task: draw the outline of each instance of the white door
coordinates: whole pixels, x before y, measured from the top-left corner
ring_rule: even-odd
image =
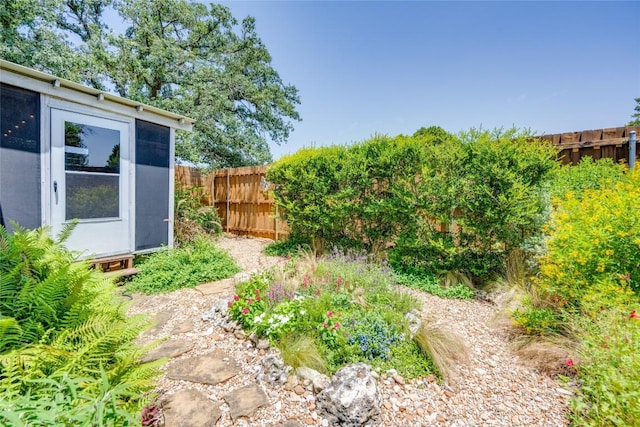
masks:
[[[108,119],[57,109],[51,109],[51,227],[55,237],[66,224],[77,218],[78,224],[65,244],[69,249],[83,251],[83,257],[105,256],[131,252],[130,211],[129,195],[130,189],[129,175],[130,161],[130,123]]]

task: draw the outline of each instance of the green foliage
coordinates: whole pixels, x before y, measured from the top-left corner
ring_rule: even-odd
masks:
[[[613,187],[596,190],[585,190],[580,197],[570,193],[558,203],[547,229],[549,235],[546,252],[539,257],[540,273],[536,283],[539,291],[550,298],[562,301],[571,309],[581,309],[588,313],[598,312],[602,307],[622,306],[631,293],[640,294],[640,211],[636,208],[640,202],[640,171],[634,170],[623,177]]]
[[[139,265],[140,272],[127,284],[128,291],[152,294],[171,291],[183,288],[191,288],[203,283],[218,280],[229,277],[237,273],[239,269],[230,255],[216,246],[215,242],[201,235],[185,246],[177,249],[169,249],[157,252],[151,255]]]
[[[640,126],[640,98],[635,98],[636,105],[634,109],[635,113],[631,116],[632,120],[628,123],[628,126]]]
[[[595,161],[590,155],[582,158],[577,165],[564,165],[557,170],[553,177],[550,192],[552,198],[563,198],[571,192],[575,197],[581,198],[585,190],[596,190],[611,187],[625,175],[626,167],[620,163],[614,163],[612,159],[606,157]]]
[[[525,298],[519,307],[514,310],[511,314],[515,325],[521,328],[526,335],[542,336],[556,334],[561,332],[560,325],[563,319],[551,307],[537,307],[533,305],[530,299]]]
[[[300,259],[288,275],[263,274],[237,286],[235,296],[228,303],[231,317],[239,322],[249,331],[268,338],[283,351],[284,357],[296,366],[319,367],[331,374],[349,362],[364,361],[381,370],[395,369],[403,375],[413,377],[435,372],[432,363],[416,343],[408,338],[408,326],[404,314],[417,307],[417,301],[405,293],[399,292],[392,287],[395,277],[389,268],[370,261],[365,255],[358,253],[343,253],[335,250],[332,254],[314,261]]]
[[[421,290],[431,294],[442,298],[461,299],[474,299],[474,290],[463,284],[457,284],[453,286],[445,286],[441,285],[437,278],[432,275],[419,275],[398,273],[396,280],[398,284],[412,288]]]
[[[405,209],[404,225],[397,243],[389,258],[393,266],[408,271],[440,275],[448,271],[458,271],[472,275],[476,281],[485,281],[500,271],[511,250],[520,246],[526,238],[537,233],[544,219],[545,207],[543,187],[551,171],[556,167],[555,151],[550,144],[532,139],[529,135],[512,130],[492,132],[472,130],[444,143],[427,146],[417,190]],[[443,229],[440,224],[449,224],[448,229]]]
[[[314,249],[320,249],[335,245],[346,248],[367,247],[370,251],[378,252],[384,249],[386,244],[393,240],[405,218],[401,209],[405,204],[402,200],[415,184],[415,177],[419,170],[425,142],[414,138],[377,136],[368,141],[348,147],[339,146],[303,149],[292,155],[283,158],[269,168],[268,180],[275,184],[275,197],[283,217],[288,222],[293,234],[311,240]]]
[[[286,240],[276,241],[267,245],[264,250],[265,254],[269,256],[291,257],[297,254],[302,250],[309,249],[310,242],[306,238],[290,235]]]
[[[640,317],[636,313],[640,311],[640,299],[636,298],[635,302],[623,308],[601,311],[596,320],[590,319],[581,322],[586,332],[583,337],[585,344],[581,352],[582,363],[577,367],[581,386],[571,404],[570,418],[574,426],[635,426],[640,418],[640,344]]]
[[[215,207],[216,206],[205,206],[202,201],[204,194],[202,187],[187,187],[176,182],[174,203],[175,207],[174,236],[177,244],[180,245],[186,244],[199,236],[205,237],[220,233],[222,231],[220,218]]]
[[[146,0],[103,1],[89,0],[7,0],[0,4],[0,56],[5,59],[41,70],[103,90],[114,89],[119,95],[195,118],[194,133],[177,133],[176,156],[198,164],[203,163],[213,168],[265,163],[271,160],[268,141],[285,142],[293,128],[292,122],[301,119],[294,106],[300,103],[296,87],[285,83],[271,64],[271,55],[256,32],[255,19],[249,16],[238,22],[227,6],[179,0],[158,1]],[[112,6],[118,14],[117,21],[127,23],[128,27],[122,34],[108,25],[105,11]]]
[[[63,247],[61,243],[72,231],[74,225],[69,225],[56,241],[50,238],[48,229],[26,231],[18,228],[12,235],[0,227],[0,407],[0,420],[11,425],[123,425],[136,418],[143,401],[143,393],[153,388],[152,378],[157,375],[158,363],[140,364],[141,349],[131,343],[149,324],[142,316],[126,317],[124,308],[117,298],[114,284],[99,271],[90,270],[87,262],[76,262],[76,255]]]

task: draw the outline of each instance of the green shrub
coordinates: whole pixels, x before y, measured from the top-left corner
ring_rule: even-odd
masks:
[[[615,163],[611,158],[603,158],[595,161],[590,155],[582,158],[577,165],[565,165],[557,169],[553,176],[550,191],[552,198],[563,198],[570,192],[579,198],[587,190],[594,190],[610,188],[623,177],[626,169],[625,165],[620,163]]]
[[[425,139],[402,137],[391,138],[383,136],[376,136],[370,140],[348,147],[339,146],[303,149],[293,155],[284,157],[269,168],[268,179],[275,184],[274,194],[283,218],[287,220],[293,234],[310,240],[314,249],[321,249],[336,245],[345,248],[367,248],[373,252],[382,251],[387,243],[393,240],[405,218],[400,208],[405,204],[402,200],[414,185],[415,177],[419,171]]]
[[[473,289],[463,284],[457,284],[453,286],[442,286],[436,277],[432,275],[420,275],[398,273],[396,280],[398,284],[409,287],[409,288],[418,289],[439,297],[455,299],[474,299],[475,295]]]
[[[139,265],[140,271],[127,285],[128,291],[150,294],[172,291],[183,288],[191,288],[203,283],[218,280],[229,277],[240,271],[232,257],[226,252],[216,246],[215,242],[205,236],[199,236],[182,248],[164,250],[152,254]]]
[[[637,208],[640,202],[640,172],[634,170],[623,177],[611,188],[583,191],[581,198],[569,192],[566,198],[559,201],[547,229],[549,235],[546,252],[539,257],[540,273],[536,283],[539,291],[551,299],[562,301],[570,308],[579,308],[589,312],[597,311],[604,307],[620,306],[625,304],[630,293],[640,294],[640,212]]]
[[[157,375],[158,363],[140,364],[142,350],[131,343],[149,323],[143,316],[126,317],[125,309],[119,301],[114,284],[99,271],[90,270],[87,262],[76,262],[76,255],[62,247],[63,240],[73,230],[71,226],[66,228],[57,242],[50,238],[48,229],[26,231],[18,228],[12,235],[0,226],[0,409],[0,421],[15,425],[125,425],[128,420],[135,419],[144,401],[143,393],[153,388],[152,378]]]
[[[561,333],[561,326],[562,319],[559,314],[551,308],[547,307],[537,307],[532,304],[530,298],[524,298],[520,307],[516,308],[511,314],[515,325],[523,329],[525,334],[530,335],[543,336]]]
[[[636,299],[636,302],[621,309],[606,310],[599,313],[596,319],[586,319],[581,322],[586,332],[583,337],[585,344],[581,352],[582,361],[577,368],[581,386],[570,405],[572,410],[570,418],[574,426],[628,426],[637,425],[640,415],[640,317],[632,317],[632,314],[640,312],[640,301]]]
[[[405,211],[406,217],[396,246],[390,254],[390,261],[394,267],[409,272],[429,273],[439,275],[449,271],[458,271],[472,275],[478,282],[486,281],[501,270],[510,251],[521,246],[525,239],[538,233],[545,218],[546,203],[543,190],[547,179],[556,166],[556,153],[551,145],[542,141],[532,140],[531,136],[512,130],[504,132],[472,131],[458,135],[457,139],[427,147],[413,206]],[[443,229],[440,224],[449,224],[448,229]]]
[[[265,254],[269,256],[291,257],[299,253],[302,250],[310,249],[310,241],[301,236],[290,235],[286,240],[276,241],[267,245],[264,250]]]
[[[177,245],[183,245],[193,240],[199,236],[209,236],[220,233],[222,230],[220,217],[215,206],[208,206],[203,204],[204,192],[202,187],[187,187],[183,184],[176,182],[174,199],[175,203],[174,237]]]
[[[296,364],[310,363],[332,373],[348,363],[364,361],[381,370],[395,369],[403,375],[413,377],[434,372],[434,366],[428,356],[423,353],[417,343],[408,339],[408,324],[404,314],[419,306],[417,301],[407,294],[393,289],[395,276],[388,267],[372,262],[361,253],[335,251],[315,262],[300,260],[290,273],[295,276],[284,283],[279,275],[263,274],[237,286],[235,295],[228,303],[231,317],[244,326],[247,330],[268,338],[286,354],[286,358]],[[307,350],[300,348],[300,337],[305,337]],[[312,268],[301,268],[301,263],[305,263]]]

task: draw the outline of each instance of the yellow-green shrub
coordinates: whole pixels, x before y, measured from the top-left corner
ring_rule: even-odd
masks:
[[[640,171],[636,170],[627,174],[611,187],[598,190],[586,190],[578,197],[570,191],[564,199],[559,200],[546,230],[549,235],[546,252],[539,258],[540,272],[537,282],[538,289],[549,299],[574,308],[581,308],[589,311],[609,306],[618,306],[624,303],[633,292],[640,294],[640,209]]]

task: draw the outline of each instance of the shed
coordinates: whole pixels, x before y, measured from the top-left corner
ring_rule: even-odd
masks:
[[[0,221],[11,233],[14,222],[25,228],[50,227],[54,236],[68,223],[77,219],[78,224],[66,243],[68,248],[82,252],[82,257],[103,257],[148,252],[173,244],[173,210],[175,129],[192,130],[192,119],[82,85],[0,59]]]

